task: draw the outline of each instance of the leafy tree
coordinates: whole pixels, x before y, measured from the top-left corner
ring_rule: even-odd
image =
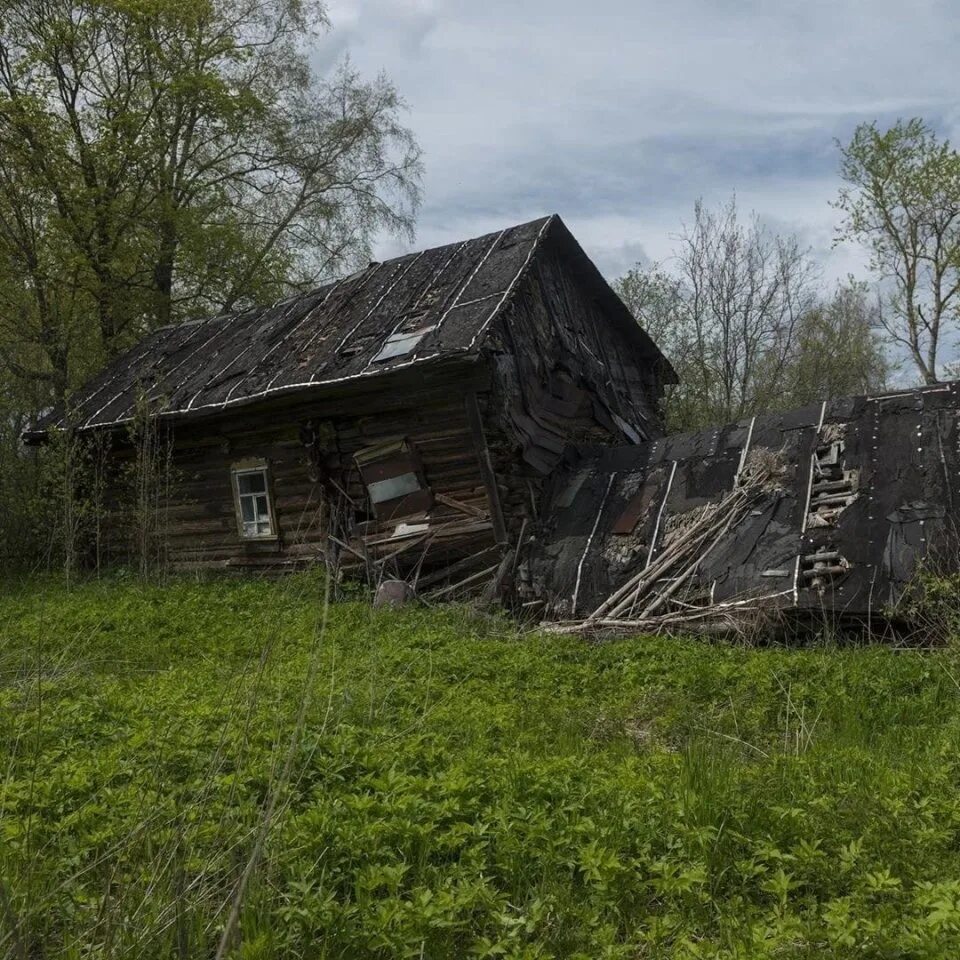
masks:
[[[877,300],[871,296],[866,284],[849,278],[845,284],[839,285],[829,298],[819,300],[800,318],[790,359],[781,381],[783,405],[793,407],[839,396],[867,394],[885,390],[892,368],[879,333],[881,311]]]
[[[672,275],[658,264],[646,269],[638,265],[613,282],[613,287],[644,329],[668,358],[677,374],[679,382],[666,388],[663,406],[667,428],[672,431],[694,429],[712,422],[712,414],[704,402],[705,390],[697,388],[696,382],[708,364],[706,358],[698,354],[698,345],[691,316],[689,289],[682,278]]]
[[[882,344],[877,336],[878,308],[871,304],[866,286],[851,280],[826,299],[815,288],[815,266],[795,238],[771,236],[755,218],[745,225],[739,220],[734,199],[714,213],[697,203],[693,225],[681,234],[673,273],[659,266],[648,269],[637,266],[614,283],[619,295],[672,362],[681,382],[669,390],[664,404],[667,424],[670,430],[689,430],[736,420],[744,416],[799,405],[832,396],[876,390],[884,385],[889,371]]]
[[[771,236],[754,215],[746,224],[740,220],[735,197],[714,212],[697,201],[692,226],[684,227],[674,259],[677,268],[672,275],[657,267],[647,275],[634,269],[615,286],[643,325],[656,335],[678,372],[681,382],[667,400],[667,418],[674,428],[687,429],[705,424],[729,422],[770,403],[776,395],[772,391],[790,357],[797,321],[812,301],[813,262],[795,239]]]
[[[883,133],[875,123],[859,125],[848,145],[842,149],[841,171],[845,184],[835,205],[845,215],[838,237],[863,242],[870,251],[872,267],[890,288],[880,319],[890,339],[906,348],[924,383],[937,383],[943,335],[956,325],[960,303],[960,156],[921,119],[899,121]]]
[[[386,77],[364,82],[346,62],[330,77],[318,78],[308,66],[307,41],[327,23],[322,6],[310,0],[22,0],[0,11],[0,262],[6,275],[0,283],[0,354],[9,371],[24,377],[47,379],[52,397],[62,396],[97,365],[155,326],[277,297],[365,259],[373,233],[383,228],[409,234],[418,200],[419,149],[400,119],[403,103]]]
[[[717,211],[707,210],[699,200],[695,206],[693,225],[682,232],[676,261],[687,292],[688,316],[692,346],[689,356],[697,372],[689,387],[711,422],[728,422],[770,404],[777,397],[775,387],[790,357],[798,319],[812,302],[815,267],[807,252],[802,249],[796,238],[771,235],[754,214],[746,225],[740,221],[734,197]]]

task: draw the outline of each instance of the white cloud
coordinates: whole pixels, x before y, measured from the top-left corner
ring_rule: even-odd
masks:
[[[777,229],[797,231],[823,261],[828,278],[862,270],[862,254],[848,248],[832,249],[834,214],[828,204],[838,188],[835,138],[845,139],[860,120],[922,114],[950,131],[960,128],[953,59],[960,31],[951,0],[916,0],[907,7],[892,0],[672,0],[522,0],[330,0],[331,33],[319,44],[317,64],[326,66],[347,52],[364,73],[387,71],[411,106],[410,122],[424,147],[427,172],[417,246],[443,242],[558,211],[602,270],[615,275],[637,259],[668,257],[675,234],[698,196],[717,203],[736,189],[743,207],[752,208]],[[396,242],[385,237],[379,255],[397,252]]]

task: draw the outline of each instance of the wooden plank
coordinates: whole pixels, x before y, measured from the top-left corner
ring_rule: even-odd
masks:
[[[473,439],[478,462],[486,490],[495,537],[498,543],[507,543],[507,534],[500,502],[497,482],[485,436],[476,393],[472,392],[465,397],[465,408]]]
[[[489,519],[489,512],[470,503],[456,499],[448,495],[441,493],[437,493],[435,497],[437,501],[459,512],[485,519]]]
[[[438,599],[477,583],[487,577],[495,573],[499,566],[495,564],[476,573],[466,578],[459,582],[443,588],[433,593],[432,597]]]
[[[455,562],[446,568],[432,572],[419,578],[417,584],[418,588],[425,588],[466,571],[483,561],[491,557],[502,548],[498,545],[487,546],[479,552]]]
[[[497,488],[497,478],[494,472],[486,437],[483,431],[483,421],[475,392],[469,392],[463,400],[477,458],[477,463],[487,491],[487,501],[490,507],[490,517],[493,524],[493,533],[498,543],[507,543],[507,528],[503,520],[503,512],[500,506],[500,494]]]

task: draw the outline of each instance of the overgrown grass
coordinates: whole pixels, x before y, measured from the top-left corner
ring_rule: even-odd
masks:
[[[161,590],[113,582],[66,591],[50,582],[5,589],[0,614],[0,816],[0,955],[15,957],[308,957],[954,957],[960,955],[960,675],[953,650],[926,655],[881,649],[745,650],[690,641],[639,638],[594,647],[575,639],[520,634],[505,620],[477,617],[459,608],[378,612],[361,603],[335,605],[321,631],[323,583],[309,576],[282,583],[175,584]],[[239,906],[237,929],[224,934],[233,903]]]

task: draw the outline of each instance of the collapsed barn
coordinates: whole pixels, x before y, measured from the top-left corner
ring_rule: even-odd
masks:
[[[960,384],[949,383],[881,396],[838,399],[781,414],[754,417],[729,426],[611,449],[579,448],[556,477],[544,506],[544,525],[529,561],[532,592],[543,598],[545,619],[567,621],[571,629],[692,627],[729,622],[755,610],[822,615],[823,611],[858,622],[887,619],[923,560],[935,570],[956,570],[960,483]]]
[[[571,442],[618,446],[662,435],[658,401],[675,374],[556,215],[484,236],[380,262],[336,282],[269,306],[157,330],[112,363],[75,397],[70,412],[53,412],[24,437],[42,443],[53,429],[110,440],[101,548],[105,557],[124,562],[134,545],[134,514],[124,478],[138,456],[138,424],[146,418],[158,433],[151,449],[164,451],[163,544],[172,570],[282,570],[320,561],[364,567],[372,578],[400,575],[453,594],[514,570],[517,545],[540,514],[543,487]]]

